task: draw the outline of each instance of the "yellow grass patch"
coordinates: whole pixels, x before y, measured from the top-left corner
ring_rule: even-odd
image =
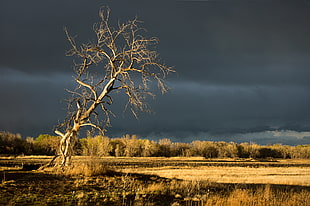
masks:
[[[208,181],[220,183],[240,183],[263,184],[274,184],[297,185],[310,186],[310,169],[303,167],[271,167],[259,168],[237,167],[177,167],[179,168],[171,167],[162,167],[160,168],[155,168],[123,169],[123,172],[133,172],[147,174],[158,175],[162,177],[171,178],[175,178],[185,180],[191,180]]]

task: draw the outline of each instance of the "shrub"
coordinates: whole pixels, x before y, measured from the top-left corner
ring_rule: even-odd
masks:
[[[112,171],[98,159],[93,157],[86,159],[86,161],[73,163],[70,167],[67,168],[63,171],[57,171],[59,172],[69,176],[80,176],[80,175],[88,177],[95,176],[104,175]]]
[[[53,136],[46,134],[41,134],[35,139],[34,144],[34,152],[35,154],[46,155],[54,155],[56,152],[59,146],[60,138],[61,140],[60,136]]]
[[[173,152],[172,143],[170,139],[166,138],[162,139],[160,139],[158,145],[159,143],[159,156],[168,157],[169,157],[173,156]]]
[[[215,142],[205,141],[193,141],[192,144],[195,156],[201,156],[207,158],[214,158],[218,157],[219,153],[218,147]]]
[[[175,155],[178,156],[187,157],[191,156],[191,145],[186,143],[173,143],[173,144],[175,148]]]
[[[234,158],[238,156],[238,153],[237,144],[233,142],[228,143],[226,142],[217,142],[216,145],[216,147],[218,151],[218,157],[223,158]]]
[[[120,139],[114,139],[110,141],[111,147],[112,145],[112,149],[110,153],[113,156],[119,157],[124,156],[125,150],[125,146],[122,140]]]
[[[142,149],[143,151],[142,145],[137,136],[135,135],[130,136],[129,134],[126,134],[124,138],[122,139],[125,147],[124,150],[124,155],[128,157],[137,157],[142,156]]]
[[[258,150],[259,154],[258,157],[261,158],[265,158],[269,157],[276,158],[281,158],[281,154],[276,150],[272,148],[267,147],[263,147]]]
[[[158,156],[159,154],[160,147],[159,146],[155,141],[151,141],[146,139],[147,140],[140,140],[142,147],[142,156],[145,157],[149,157]]]
[[[25,147],[26,143],[22,138],[20,134],[14,134],[9,132],[3,131],[1,132],[0,133],[0,153],[3,154],[18,154],[25,153],[26,151]]]
[[[309,159],[310,157],[310,145],[299,145],[295,147],[291,147],[290,152],[290,154],[291,158],[300,159]]]
[[[110,144],[110,140],[108,137],[102,136],[98,136],[94,137],[89,137],[82,139],[80,139],[81,154],[91,156],[109,156],[111,151],[112,151],[112,145]]]

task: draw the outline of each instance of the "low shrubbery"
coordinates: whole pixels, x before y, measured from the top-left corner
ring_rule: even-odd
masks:
[[[36,138],[28,137],[25,139],[22,138],[20,134],[15,134],[8,132],[0,132],[0,154],[12,154],[17,155],[24,154],[29,155],[33,154],[40,155],[51,155],[55,154],[56,150],[57,150],[60,139],[61,138],[57,136],[53,136],[46,134],[42,134],[40,135]]]
[[[135,135],[126,135],[121,138],[111,138],[100,136],[90,137],[79,139],[76,146],[77,155],[97,156],[136,157],[172,157],[179,156],[186,157],[201,156],[207,158],[273,158],[310,159],[310,145],[291,146],[278,144],[270,145],[258,145],[254,143],[243,143],[239,144],[231,142],[194,141],[190,143],[175,143],[168,139],[167,138],[156,141],[145,139],[140,139]],[[29,137],[24,140],[20,134],[14,134],[7,132],[0,132],[0,154],[27,154],[52,155],[56,153],[60,139],[59,137],[46,134],[39,135],[37,138],[31,138]]]
[[[29,150],[28,147],[27,142],[23,141],[23,140],[20,134],[13,134],[9,132],[1,132],[0,135],[0,154],[17,154],[22,153]]]

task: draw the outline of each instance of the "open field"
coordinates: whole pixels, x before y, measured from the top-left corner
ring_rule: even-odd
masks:
[[[234,162],[229,160],[216,162],[209,162],[210,166],[204,166],[202,159],[200,166],[197,162],[194,165],[172,166],[137,168],[126,168],[121,171],[131,173],[129,172],[157,175],[167,178],[173,178],[192,181],[207,181],[219,183],[231,183],[262,184],[272,184],[295,185],[310,186],[310,170],[307,164],[308,160],[291,161],[283,160],[279,160],[276,162],[244,162],[238,161]]]
[[[310,205],[310,160],[271,160],[233,159],[176,158],[124,158],[107,157],[103,158],[79,157],[74,158],[75,167],[64,172],[55,170],[41,171],[31,170],[47,162],[52,157],[44,156],[27,156],[23,157],[0,157],[1,192],[0,197],[0,205],[127,205],[251,205]]]

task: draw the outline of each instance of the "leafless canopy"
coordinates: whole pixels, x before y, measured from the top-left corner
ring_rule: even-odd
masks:
[[[146,97],[155,95],[149,90],[149,83],[155,79],[161,92],[165,93],[167,88],[163,81],[167,74],[174,71],[171,67],[168,67],[161,63],[158,57],[158,53],[154,50],[154,46],[158,43],[158,39],[153,37],[149,38],[145,37],[145,29],[140,27],[141,22],[137,18],[123,23],[118,23],[117,27],[111,27],[109,24],[110,9],[105,7],[99,10],[100,22],[94,25],[93,29],[96,35],[96,40],[85,44],[77,45],[74,37],[70,36],[68,30],[65,31],[68,39],[71,45],[71,49],[67,54],[75,57],[77,61],[74,68],[77,86],[75,90],[71,91],[72,95],[70,102],[70,110],[68,118],[55,132],[62,137],[60,148],[59,155],[63,157],[62,166],[70,159],[72,152],[72,147],[76,138],[77,132],[84,126],[89,126],[104,132],[107,126],[110,126],[110,116],[114,114],[109,109],[109,105],[113,104],[113,99],[112,95],[116,92],[123,92],[128,98],[127,107],[131,109],[132,113],[136,116],[138,111],[146,111],[147,109],[145,102]],[[104,111],[105,117],[99,117],[105,121],[100,125],[98,115],[100,110]]]

